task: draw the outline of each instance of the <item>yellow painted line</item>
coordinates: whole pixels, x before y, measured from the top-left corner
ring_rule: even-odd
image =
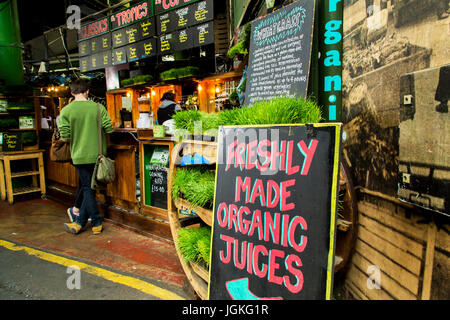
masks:
[[[55,263],[67,267],[77,266],[81,270],[88,273],[105,279],[117,283],[130,287],[163,300],[185,300],[184,298],[172,292],[136,278],[122,275],[100,268],[52,254],[24,246],[20,246],[7,241],[0,240],[0,246],[13,251],[24,251],[28,254],[49,262]]]

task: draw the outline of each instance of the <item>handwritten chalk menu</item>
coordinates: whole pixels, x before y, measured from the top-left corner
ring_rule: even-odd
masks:
[[[169,151],[168,147],[159,147],[159,146],[154,149],[152,154],[150,155],[150,150],[146,150],[146,154],[144,155],[146,163],[145,168],[145,204],[163,209],[167,209],[167,170],[169,159]]]
[[[226,300],[303,299],[330,299],[333,279],[335,231],[338,188],[341,124],[314,124],[248,128],[223,127],[219,129],[218,148],[219,158],[217,168],[215,200],[214,206],[209,298]]]
[[[22,149],[22,144],[21,133],[19,132],[11,133],[13,132],[7,132],[3,133],[3,142],[2,151],[5,152],[21,151]]]
[[[172,44],[174,49],[174,51],[179,51],[187,49],[194,47],[193,42],[193,28],[189,28],[187,29],[179,30],[174,33],[174,40]]]
[[[157,16],[157,28],[158,34],[163,34],[172,32],[176,30],[183,29],[202,23],[210,21],[214,19],[214,2],[211,0],[206,0],[208,1],[203,1],[175,10]]]
[[[292,96],[306,96],[307,90],[311,51],[315,1],[305,0],[300,0],[292,4],[280,9],[269,15],[252,23],[252,27],[249,58],[248,78],[246,88],[246,97],[245,104],[250,105],[258,101],[283,95]]]
[[[168,54],[173,52],[174,51],[173,47],[175,39],[174,34],[166,34],[168,35],[161,36],[159,39],[159,52],[162,54]]]
[[[214,43],[214,24],[212,20],[211,22],[193,27],[190,29],[194,29],[192,30],[193,36],[193,43],[194,47],[202,46]]]
[[[213,2],[212,0],[208,0],[206,1],[202,1],[192,5],[190,7],[188,19],[189,26],[195,25],[197,24],[206,22],[214,19],[214,9]]]

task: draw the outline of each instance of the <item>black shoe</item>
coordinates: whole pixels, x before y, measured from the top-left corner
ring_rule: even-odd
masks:
[[[440,104],[436,106],[436,111],[442,113],[448,113],[448,107],[447,103],[441,102]]]

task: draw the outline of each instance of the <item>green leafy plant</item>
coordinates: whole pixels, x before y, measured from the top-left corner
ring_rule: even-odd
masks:
[[[177,169],[175,175],[172,185],[172,196],[175,201],[181,196],[195,207],[199,207],[208,209],[212,209],[214,197],[215,183],[215,173],[210,171],[206,168],[202,167],[188,167]]]
[[[124,87],[130,86],[138,84],[141,84],[149,82],[153,80],[153,77],[150,75],[140,75],[129,79],[125,79],[121,80],[121,86]]]
[[[250,44],[251,28],[251,23],[247,23],[244,28],[240,41],[235,45],[228,50],[227,56],[231,59],[240,54],[244,54],[244,55],[248,53]]]
[[[210,251],[211,231],[211,227],[202,227],[200,228],[180,228],[178,234],[178,238],[176,243],[183,257],[187,263],[191,261],[199,263],[204,263],[208,268],[210,263]]]
[[[265,100],[255,103],[251,108],[236,108],[218,113],[213,113],[209,114],[198,111],[185,111],[179,112],[172,118],[174,118],[177,129],[184,129],[194,134],[194,123],[197,121],[202,121],[203,132],[212,129],[218,129],[219,126],[228,125],[243,125],[282,124],[317,123],[322,120],[321,111],[319,107],[313,100],[309,99],[290,97],[280,97],[270,100]]]
[[[170,69],[161,73],[160,76],[161,80],[165,81],[183,78],[197,75],[200,73],[200,69],[198,67],[190,66],[186,66],[188,67]]]

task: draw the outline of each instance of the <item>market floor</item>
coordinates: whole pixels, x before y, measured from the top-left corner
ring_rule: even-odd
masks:
[[[69,221],[66,212],[67,208],[56,202],[38,199],[34,200],[19,201],[10,206],[4,201],[0,201],[0,247],[4,256],[9,250],[9,255],[27,255],[33,258],[22,258],[25,263],[29,263],[37,268],[61,268],[66,269],[77,265],[81,271],[89,277],[101,278],[106,282],[140,291],[144,296],[123,294],[116,296],[125,299],[140,299],[144,297],[160,299],[193,299],[192,293],[185,289],[186,278],[179,261],[173,244],[156,238],[147,237],[119,227],[111,223],[104,222],[104,231],[99,235],[93,235],[89,227],[78,235],[67,234],[64,230],[63,224]],[[16,261],[13,256],[8,259],[0,259],[0,269],[7,267],[8,261]],[[45,261],[40,263],[32,263],[33,259]],[[71,276],[67,273],[62,273],[67,278]],[[95,287],[102,287],[101,283]],[[59,267],[54,266],[50,267],[51,263]],[[121,299],[115,297],[111,299]]]

